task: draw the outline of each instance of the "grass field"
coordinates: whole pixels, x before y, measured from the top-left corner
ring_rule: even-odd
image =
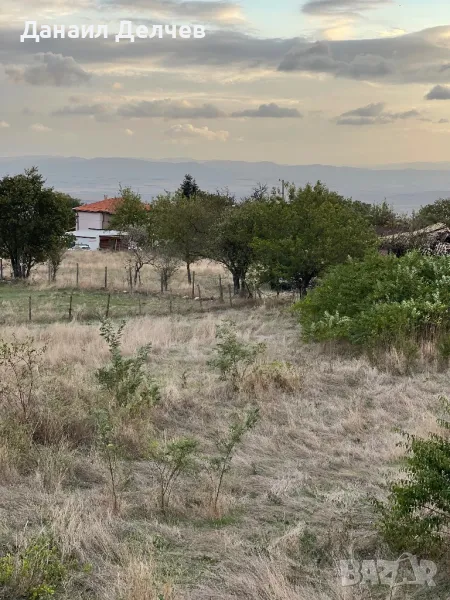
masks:
[[[108,466],[94,436],[91,419],[94,410],[109,401],[95,379],[95,370],[108,363],[108,347],[100,336],[95,311],[102,313],[106,293],[78,291],[73,306],[85,305],[91,321],[55,322],[27,322],[26,291],[11,287],[0,292],[11,313],[3,313],[1,336],[5,340],[34,338],[36,346],[45,347],[35,389],[31,443],[17,424],[7,426],[0,441],[0,542],[3,552],[23,548],[38,532],[49,531],[65,555],[89,567],[67,579],[54,597],[66,600],[355,600],[395,598],[449,598],[447,561],[440,563],[436,588],[342,587],[337,570],[338,561],[349,557],[394,559],[378,535],[369,495],[383,496],[386,477],[397,475],[401,453],[396,426],[423,435],[434,430],[438,399],[449,388],[448,372],[399,376],[376,368],[364,359],[329,355],[317,346],[301,343],[298,327],[287,306],[244,306],[232,311],[218,308],[213,313],[159,314],[157,301],[150,297],[146,316],[129,318],[123,338],[123,352],[130,357],[141,345],[152,343],[147,367],[161,388],[161,402],[144,417],[121,416],[117,436],[128,455],[117,461],[118,512],[112,510]],[[188,436],[198,438],[202,456],[212,456],[216,438],[225,434],[234,417],[257,403],[262,417],[240,446],[225,480],[218,513],[211,512],[211,483],[205,472],[182,475],[177,483],[166,515],[158,508],[158,487],[155,466],[141,455],[150,440]],[[244,342],[266,344],[266,351],[246,373],[236,390],[208,365],[216,345],[216,325],[231,315]],[[45,290],[41,282],[33,292],[37,304],[41,296],[42,314],[65,314],[70,290]],[[118,317],[135,300],[123,292],[113,296]],[[4,398],[1,406],[3,422],[10,423],[11,406]],[[19,600],[20,596],[1,596],[2,600]],[[3,383],[12,375],[3,369]],[[216,275],[205,270],[205,279]]]

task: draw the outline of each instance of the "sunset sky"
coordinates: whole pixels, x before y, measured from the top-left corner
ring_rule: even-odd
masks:
[[[0,156],[30,155],[103,156],[245,160],[300,164],[372,165],[419,161],[450,161],[450,2],[446,0],[406,0],[401,3],[389,0],[244,0],[240,2],[203,0],[2,0],[0,11]],[[114,42],[121,18],[140,24],[203,24],[207,30],[205,39],[154,39]],[[110,39],[49,39],[20,41],[26,20],[35,20],[40,24],[108,24]]]

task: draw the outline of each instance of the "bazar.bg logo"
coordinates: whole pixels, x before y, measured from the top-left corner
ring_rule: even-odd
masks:
[[[342,586],[346,587],[360,585],[383,585],[391,587],[414,585],[419,585],[431,587],[435,586],[434,577],[437,571],[437,567],[434,562],[427,560],[418,560],[416,556],[406,553],[401,556],[398,560],[394,561],[383,560],[379,559],[375,560],[363,560],[361,561],[352,559],[340,561],[340,571]]]

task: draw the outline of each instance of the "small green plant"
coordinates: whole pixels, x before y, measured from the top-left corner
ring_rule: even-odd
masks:
[[[10,405],[16,411],[23,422],[27,422],[33,402],[35,398],[34,391],[36,380],[36,371],[40,361],[40,356],[44,353],[45,348],[39,349],[35,347],[33,338],[30,338],[21,343],[15,339],[11,342],[0,340],[0,401]]]
[[[125,358],[121,351],[121,343],[125,322],[122,322],[116,330],[110,321],[106,320],[101,324],[100,333],[108,344],[111,358],[110,364],[96,371],[97,380],[104,390],[112,395],[117,406],[125,407],[131,411],[138,412],[143,408],[152,406],[158,403],[160,399],[160,394],[158,386],[148,375],[143,368],[147,360],[151,345],[142,346],[137,352],[136,356]]]
[[[255,427],[260,417],[259,408],[252,408],[243,417],[232,424],[229,428],[228,434],[224,437],[218,439],[215,444],[219,453],[208,460],[210,473],[213,477],[213,489],[212,506],[214,515],[218,516],[218,505],[225,475],[230,471],[233,458],[237,448],[242,441],[244,435]]]
[[[187,437],[166,441],[160,442],[153,440],[149,446],[148,458],[153,462],[156,468],[159,487],[159,503],[161,511],[166,514],[168,505],[174,484],[182,473],[195,472],[197,465],[195,458],[199,444],[198,440]]]
[[[403,432],[406,441],[400,444],[406,448],[403,470],[405,477],[389,485],[390,494],[386,502],[373,501],[380,517],[379,529],[386,540],[395,551],[402,552],[436,551],[449,541],[450,509],[450,441],[449,437],[450,427],[450,404],[447,399],[441,399],[444,418],[437,420],[443,431],[441,435],[433,434],[426,440]]]
[[[118,461],[119,449],[115,441],[114,428],[110,416],[106,410],[97,410],[95,416],[97,427],[98,441],[98,445],[107,465],[109,477],[113,511],[116,515],[119,511],[119,502],[117,486],[118,472]]]
[[[47,532],[43,532],[29,540],[25,545],[0,557],[0,599],[5,600],[51,600],[69,578],[72,572],[80,571],[81,568],[77,561],[64,558],[55,540]]]
[[[216,333],[217,344],[215,350],[216,356],[209,361],[208,366],[218,369],[222,380],[230,380],[236,389],[239,381],[245,374],[246,370],[250,365],[254,364],[258,356],[264,352],[266,347],[264,343],[253,344],[242,341],[238,337],[236,324],[230,320],[225,320],[222,324],[217,326]]]

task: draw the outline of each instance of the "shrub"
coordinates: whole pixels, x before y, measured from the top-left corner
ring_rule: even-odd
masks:
[[[181,474],[191,472],[196,470],[195,454],[197,453],[199,442],[193,438],[186,437],[162,442],[154,440],[150,443],[148,457],[154,464],[156,468],[160,492],[159,497],[160,510],[165,514],[167,509],[171,493],[174,485]]]
[[[248,367],[254,363],[259,355],[263,353],[265,349],[265,345],[261,343],[257,344],[246,343],[238,338],[236,324],[230,320],[225,320],[222,324],[217,326],[216,333],[217,344],[215,350],[216,356],[208,362],[208,366],[219,369],[221,380],[230,380],[235,388],[238,382],[244,375]]]
[[[245,414],[243,418],[236,420],[229,428],[228,434],[223,437],[219,437],[216,442],[217,454],[209,459],[209,467],[211,475],[215,477],[212,501],[212,507],[215,515],[218,516],[218,503],[225,475],[231,470],[231,463],[237,448],[242,442],[244,435],[255,427],[260,417],[259,412],[259,408],[252,408]]]
[[[98,370],[96,374],[99,384],[109,393],[113,396],[116,406],[125,407],[133,412],[139,412],[142,408],[154,406],[160,399],[159,388],[143,369],[148,357],[151,346],[147,345],[140,348],[135,356],[126,358],[121,353],[121,343],[125,322],[122,322],[116,330],[110,321],[106,320],[102,324],[100,330],[101,335],[108,344],[111,358],[110,364]]]
[[[40,357],[46,349],[37,349],[34,345],[34,340],[31,338],[19,343],[15,338],[12,342],[6,342],[0,339],[0,400],[6,404],[15,411],[23,422],[27,422],[34,399],[35,373],[40,361]]]
[[[425,339],[434,339],[447,332],[450,325],[450,261],[447,257],[425,256],[418,253],[410,253],[403,257],[370,255],[363,261],[349,261],[332,269],[308,295],[296,305],[305,338],[320,341],[336,340],[349,342],[364,348],[372,348],[382,345],[397,346],[408,338],[418,342]]]
[[[74,572],[79,571],[81,566],[74,560],[70,560],[64,557],[57,543],[48,533],[42,532],[29,540],[22,546],[0,557],[0,598],[6,600],[50,600],[63,586]]]
[[[404,552],[437,551],[449,542],[450,506],[450,441],[449,437],[450,425],[450,403],[442,398],[444,417],[438,421],[442,429],[442,434],[433,434],[427,440],[404,433],[406,453],[403,469],[405,477],[389,485],[390,495],[385,503],[375,501],[376,508],[380,516],[379,527],[385,539],[395,551]]]

